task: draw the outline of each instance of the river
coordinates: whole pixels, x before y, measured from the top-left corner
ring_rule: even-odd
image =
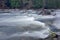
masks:
[[[24,30],[22,27],[20,27],[22,24],[26,26],[26,25],[29,25],[30,23],[37,24],[41,22],[35,22],[35,21],[31,21],[29,22],[29,20],[34,20],[34,18],[33,17],[31,17],[33,15],[36,18],[38,15],[36,14],[37,12],[36,11],[29,12],[29,15],[27,15],[28,12],[22,12],[21,10],[19,13],[18,11],[15,11],[14,12],[12,11],[12,13],[0,13],[0,40],[37,40],[37,38],[39,38],[39,37],[43,38],[49,35],[49,33],[48,30],[50,30],[51,29],[52,31],[55,32],[56,34],[60,35],[60,27],[59,27],[60,26],[60,10],[56,10],[55,12],[52,13],[56,13],[56,16],[55,17],[57,18],[54,21],[52,25],[49,25],[49,27],[46,26],[43,26],[44,28],[41,29],[41,28],[39,28],[40,25],[35,28],[34,28],[36,25],[31,25],[34,26],[34,27],[32,27],[29,29],[27,26]],[[35,35],[39,35],[34,38],[31,37],[20,37],[22,34],[25,34],[28,33],[28,31],[26,32],[26,30],[29,30],[29,33],[31,31],[31,32],[29,36],[31,36],[32,35],[34,37]],[[25,20],[27,16],[30,16],[27,18],[28,20],[25,22]],[[22,19],[23,23],[20,21]],[[41,24],[44,24],[44,23],[41,23]],[[24,24],[24,22],[26,23]],[[41,30],[43,30],[42,32]],[[13,20],[11,21],[11,20]],[[6,23],[6,22],[8,22]],[[19,22],[21,22],[19,23]],[[27,36],[25,35],[25,36]],[[30,13],[31,13],[31,14]],[[33,14],[32,13],[33,13]],[[31,18],[30,17],[31,17]],[[23,20],[24,20],[24,21]],[[45,21],[46,21],[46,20]],[[27,21],[28,21],[28,22]],[[7,25],[7,26],[6,26]],[[27,28],[28,28],[28,29]],[[50,28],[50,29],[49,29]],[[40,36],[39,36],[40,35]]]

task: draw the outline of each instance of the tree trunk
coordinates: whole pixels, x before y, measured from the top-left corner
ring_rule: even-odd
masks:
[[[30,0],[29,3],[28,8],[31,8],[33,4],[32,5],[32,0]]]

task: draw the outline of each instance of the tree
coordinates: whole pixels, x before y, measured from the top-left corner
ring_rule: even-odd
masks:
[[[11,7],[14,8],[20,7],[20,3],[19,0],[10,0],[11,4]]]
[[[43,0],[33,0],[33,7],[36,8],[41,8],[43,5]]]

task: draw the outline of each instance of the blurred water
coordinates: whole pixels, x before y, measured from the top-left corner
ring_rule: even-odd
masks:
[[[38,38],[45,38],[49,36],[50,32],[49,31],[50,31],[50,26],[51,26],[51,28],[54,30],[56,29],[55,27],[59,24],[60,24],[59,18],[60,16],[58,16],[59,15],[59,13],[56,15],[57,20],[54,19],[55,17],[52,16],[44,16],[44,17],[40,15],[38,15],[38,13],[36,11],[28,10],[27,12],[25,10],[21,10],[21,11],[12,11],[10,9],[11,13],[2,13],[0,14],[0,40],[37,40]],[[49,24],[49,21],[51,22],[51,21],[54,21],[54,24],[52,26],[51,25],[49,26],[49,25],[46,24],[47,21],[48,21]],[[47,21],[46,20],[47,19]],[[50,20],[48,21],[48,20]],[[55,12],[56,13],[56,12]],[[37,14],[36,13],[37,13]],[[54,19],[54,20],[53,19]],[[55,21],[54,20],[55,20]],[[58,21],[57,20],[58,20]],[[41,22],[40,22],[41,21]]]
[[[54,12],[52,13],[56,13],[56,18],[54,22],[54,25],[53,23],[55,30],[54,28],[54,32],[56,32],[56,34],[60,35],[60,10],[59,9]]]

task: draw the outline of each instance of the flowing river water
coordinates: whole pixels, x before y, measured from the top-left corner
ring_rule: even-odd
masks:
[[[9,13],[2,13],[0,14],[0,25],[3,25],[3,26],[0,26],[0,40],[38,40],[36,39],[38,36],[36,38],[29,37],[27,38],[27,37],[20,37],[22,35],[22,33],[27,33],[27,32],[25,32],[26,30],[30,30],[31,32],[34,32],[32,30],[38,31],[36,34],[33,33],[32,35],[34,34],[34,35],[37,35],[37,33],[39,33],[40,34],[41,32],[45,32],[46,31],[46,34],[49,35],[47,30],[49,30],[49,28],[47,28],[47,30],[46,29],[43,29],[43,30],[45,30],[45,31],[40,31],[40,33],[39,33],[39,30],[42,30],[42,29],[39,28],[39,27],[37,29],[30,29],[27,27],[24,29],[17,26],[21,26],[21,25],[16,26],[14,22],[11,24],[11,23],[9,24],[8,23],[6,24],[6,23],[3,23],[4,20],[5,22],[12,22],[12,21],[16,21],[16,24],[19,24],[19,22],[20,20],[17,20],[17,19],[22,18],[23,19],[27,17],[25,15],[28,15],[25,13],[21,11],[21,13],[18,13],[18,12],[14,12],[12,10],[13,14],[11,13],[9,14]],[[56,34],[60,35],[60,27],[59,27],[60,26],[60,10],[56,10],[55,12],[52,13],[56,13],[56,19],[54,21],[52,25],[49,25],[50,28],[51,28],[52,31],[56,32]],[[35,14],[33,14],[34,17],[39,15],[36,15],[36,13],[35,12],[32,12],[35,13]],[[21,15],[24,16],[23,18],[22,17],[20,17]],[[30,18],[30,20],[33,20],[33,18]],[[43,34],[41,34],[41,37],[43,37]],[[31,16],[32,13],[29,16]],[[6,21],[6,19],[9,19]],[[24,13],[24,15],[22,13]],[[33,23],[34,21],[32,21]],[[4,26],[3,24],[5,24]],[[26,23],[25,25],[27,25]],[[5,25],[7,25],[6,27]],[[11,21],[11,20],[13,20]],[[22,23],[23,24],[23,23]],[[13,24],[13,25],[12,24]],[[9,26],[10,25],[10,26]],[[11,25],[12,25],[12,26]],[[15,25],[15,26],[14,26]],[[28,28],[28,29],[27,29]]]

